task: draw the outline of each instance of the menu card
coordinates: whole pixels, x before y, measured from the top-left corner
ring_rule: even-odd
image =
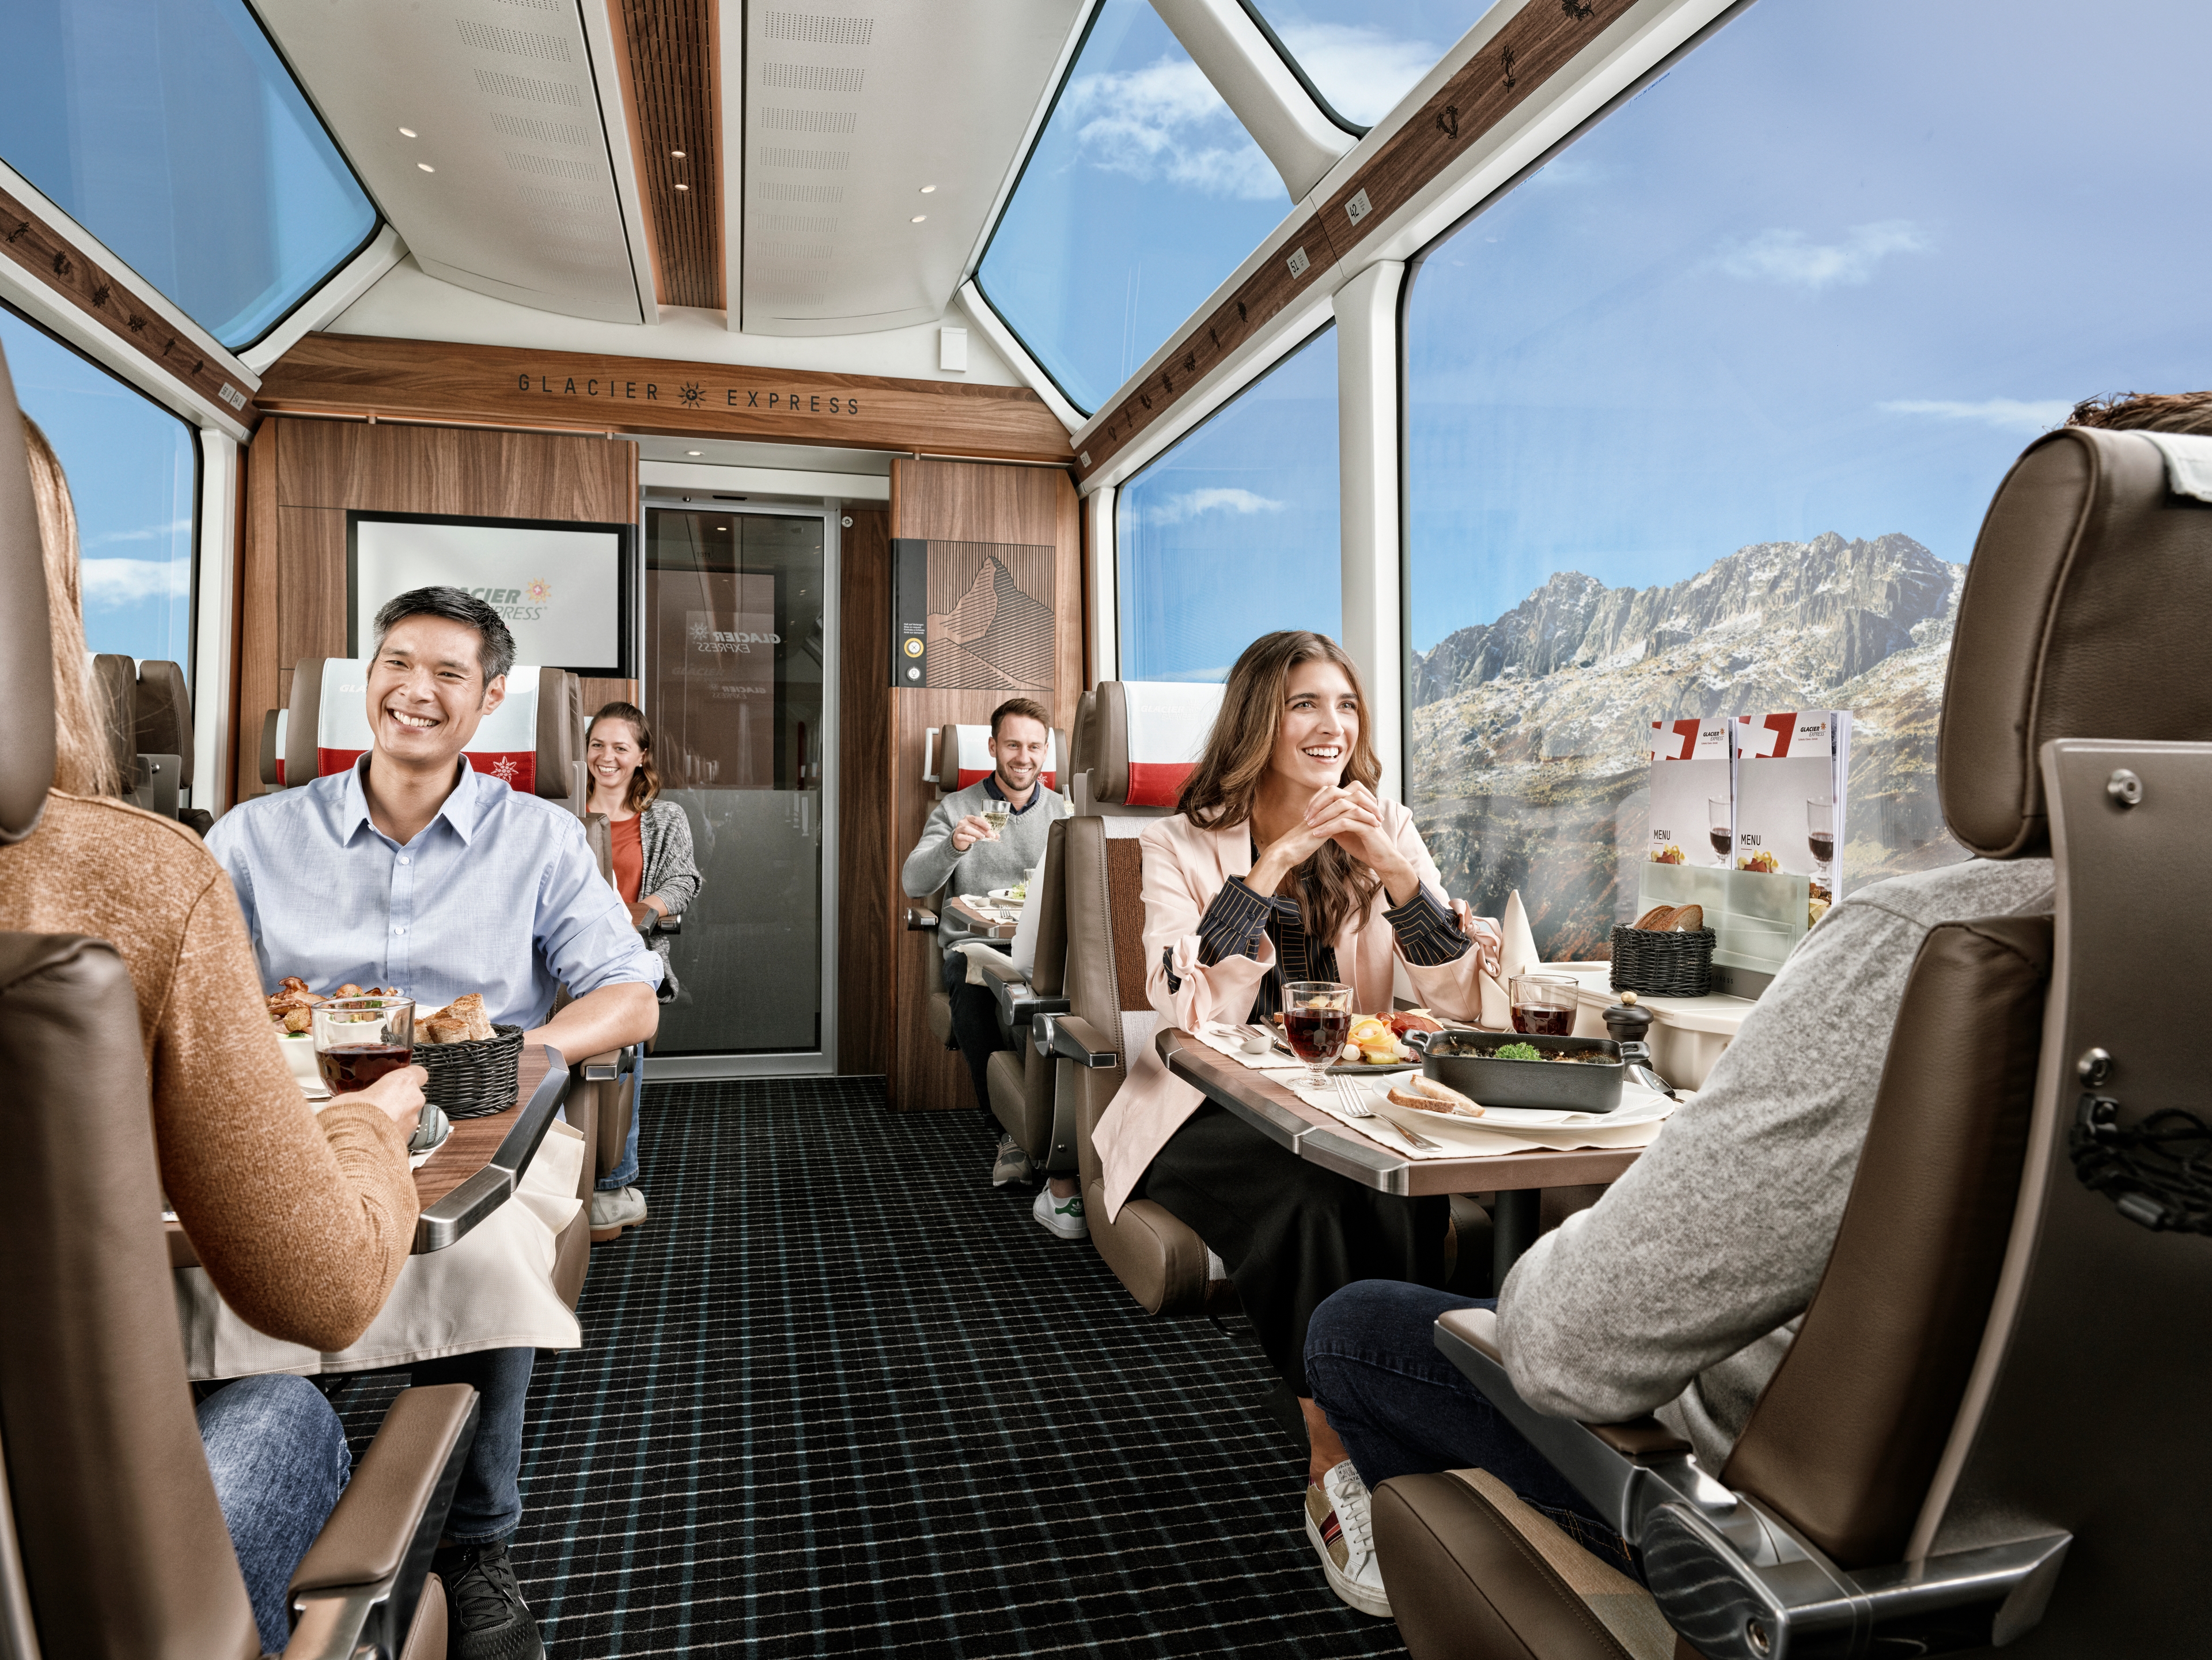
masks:
[[[1735,835],[1733,770],[1734,724],[1725,715],[1651,723],[1648,860],[1654,863],[1728,868]]]
[[[1844,840],[1850,714],[1846,710],[1776,711],[1737,716],[1735,866],[1740,871],[1807,876],[1810,884],[1810,921],[1815,921],[1840,894],[1840,854]]]

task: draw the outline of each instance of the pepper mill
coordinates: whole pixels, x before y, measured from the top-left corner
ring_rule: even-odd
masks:
[[[1622,1062],[1642,1070],[1647,1080],[1671,1098],[1675,1092],[1651,1067],[1651,1055],[1646,1039],[1654,1017],[1649,1010],[1639,1006],[1637,993],[1622,992],[1620,1002],[1601,1010],[1601,1017],[1612,1039],[1618,1044]]]

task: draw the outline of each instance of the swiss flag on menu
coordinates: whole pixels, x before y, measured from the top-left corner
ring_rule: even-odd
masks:
[[[1695,718],[1666,722],[1651,722],[1654,733],[1654,758],[1681,761],[1694,758],[1702,722]]]
[[[1753,758],[1787,758],[1801,718],[1796,711],[1770,713],[1758,718],[1758,727],[1746,734],[1745,752]],[[1738,716],[1739,722],[1750,728],[1755,718],[1748,714]],[[1825,721],[1820,728],[1825,733]]]

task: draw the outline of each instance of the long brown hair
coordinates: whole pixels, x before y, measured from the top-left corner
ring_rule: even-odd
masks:
[[[615,701],[604,705],[588,721],[585,736],[586,766],[592,733],[601,721],[618,720],[630,726],[640,752],[640,762],[629,783],[624,806],[629,812],[639,813],[657,799],[662,785],[653,759],[653,744],[652,733],[642,710],[625,701]]]
[[[1319,660],[1334,664],[1344,672],[1356,701],[1358,731],[1338,781],[1375,787],[1382,773],[1371,744],[1367,706],[1358,670],[1340,645],[1326,635],[1307,630],[1284,630],[1261,636],[1244,650],[1231,670],[1201,758],[1185,781],[1177,809],[1205,829],[1224,830],[1250,823],[1258,791],[1270,767],[1282,717],[1288,675],[1299,664]],[[1364,912],[1381,886],[1380,879],[1333,841],[1326,843],[1294,872],[1303,926],[1310,938],[1331,942],[1349,921]]]
[[[84,795],[114,794],[119,787],[107,730],[105,701],[97,688],[83,630],[77,524],[65,476],[51,444],[36,423],[25,415],[22,420],[34,508],[40,530],[52,645],[57,755],[52,787]]]

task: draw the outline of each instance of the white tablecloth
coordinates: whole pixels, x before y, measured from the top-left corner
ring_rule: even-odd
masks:
[[[341,1353],[325,1353],[265,1335],[249,1327],[222,1303],[204,1268],[179,1268],[173,1274],[189,1376],[196,1381],[274,1372],[350,1372],[496,1347],[580,1348],[579,1323],[551,1283],[557,1233],[574,1219],[582,1203],[575,1195],[586,1147],[580,1133],[557,1121],[551,1127],[514,1195],[453,1246],[409,1258],[386,1305],[361,1340]]]

